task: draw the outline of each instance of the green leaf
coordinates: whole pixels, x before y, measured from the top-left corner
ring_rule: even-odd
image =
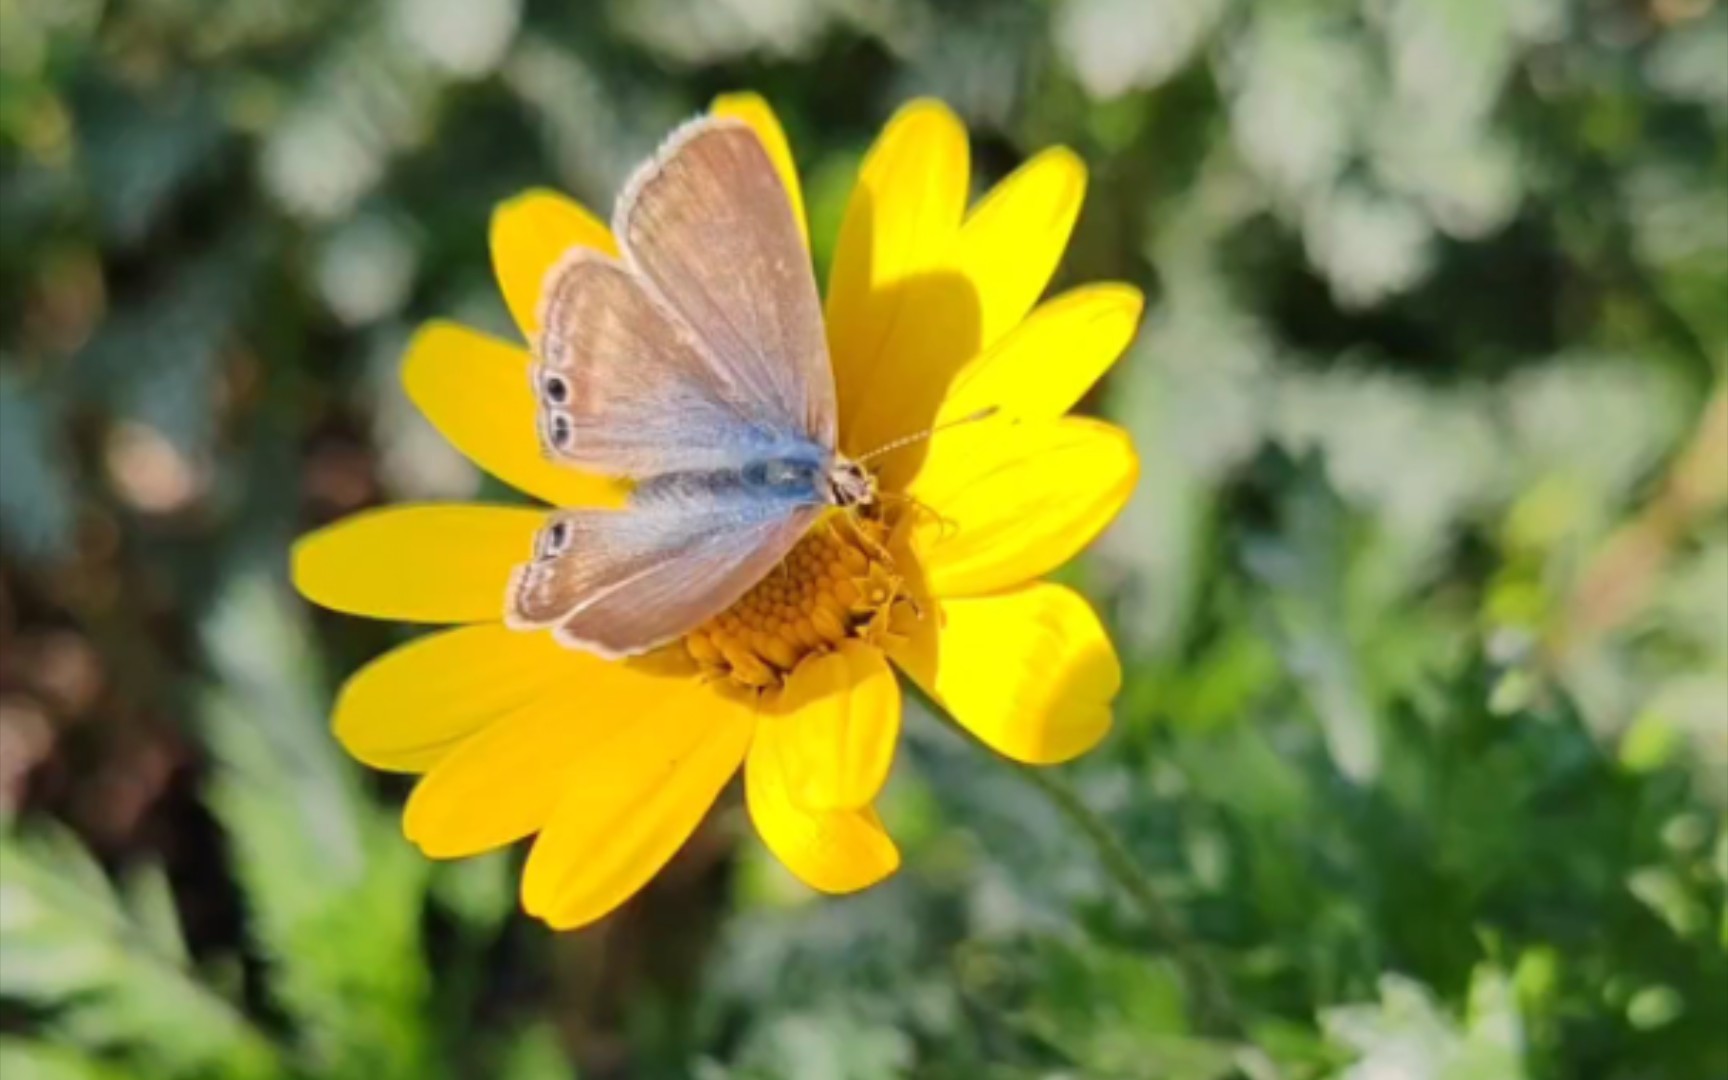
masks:
[[[0,998],[44,1011],[57,1040],[93,1053],[120,1056],[161,1077],[229,1076],[239,1078],[278,1076],[280,1060],[275,1048],[236,1008],[200,981],[179,949],[161,950],[161,931],[137,923],[94,863],[70,835],[48,827],[0,836]]]
[[[8,552],[46,563],[67,558],[71,554],[74,520],[72,477],[59,442],[58,411],[40,386],[29,386],[12,371],[0,370],[0,473],[0,535]]]
[[[0,1037],[0,1076],[23,1078],[27,1080],[130,1080],[131,1074],[115,1065],[103,1062],[74,1048],[10,1037]]]
[[[247,894],[252,938],[270,961],[272,990],[295,1022],[306,1067],[320,1075],[420,1078],[437,1074],[433,1028],[428,1022],[429,982],[419,935],[428,877],[427,864],[402,839],[395,823],[364,799],[356,772],[325,729],[325,709],[306,632],[281,584],[263,575],[237,574],[203,625],[218,681],[204,696],[201,724],[215,760],[206,797],[229,836],[237,874]]]

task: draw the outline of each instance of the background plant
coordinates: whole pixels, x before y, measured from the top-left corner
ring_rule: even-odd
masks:
[[[612,0],[608,2],[0,0],[0,1057],[6,1077],[703,1077],[1696,1077],[1728,1074],[1728,396],[1728,8],[1712,0],[971,0]],[[972,125],[981,182],[1055,141],[1076,147],[1094,177],[1065,276],[1137,281],[1151,300],[1141,339],[1091,406],[1135,430],[1146,476],[1122,523],[1071,575],[1110,613],[1128,671],[1114,736],[1063,776],[1151,881],[1156,909],[1122,888],[1056,804],[935,722],[914,720],[884,806],[907,866],[889,885],[847,901],[816,901],[780,873],[725,803],[661,882],[600,930],[556,939],[516,915],[509,857],[428,866],[397,835],[398,786],[361,775],[323,730],[331,688],[394,632],[303,610],[283,583],[284,545],[302,529],[374,501],[473,495],[483,482],[412,413],[393,380],[399,349],[418,320],[438,314],[509,332],[484,254],[490,206],[524,186],[553,183],[597,207],[670,125],[737,86],[765,92],[791,129],[824,261],[859,157],[882,118],[910,94],[941,95]]]

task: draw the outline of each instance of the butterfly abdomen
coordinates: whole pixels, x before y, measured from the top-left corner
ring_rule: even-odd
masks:
[[[790,508],[826,504],[825,485],[826,463],[814,457],[765,457],[735,469],[676,472],[653,477],[638,483],[630,501],[637,506],[662,505],[679,502],[702,503],[734,503],[744,510],[783,513]]]

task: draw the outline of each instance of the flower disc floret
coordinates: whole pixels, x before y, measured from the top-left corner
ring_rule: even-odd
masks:
[[[814,527],[770,574],[727,611],[686,636],[684,646],[706,675],[754,690],[777,688],[806,658],[833,650],[849,639],[881,646],[895,617],[916,611],[889,547],[890,527],[877,516],[838,510]]]

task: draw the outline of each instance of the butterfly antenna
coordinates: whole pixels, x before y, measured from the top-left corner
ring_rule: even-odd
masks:
[[[989,418],[999,411],[999,406],[988,406],[967,415],[897,439],[866,453],[855,459],[858,463],[863,463],[905,447],[928,439],[941,432],[960,426]]]

